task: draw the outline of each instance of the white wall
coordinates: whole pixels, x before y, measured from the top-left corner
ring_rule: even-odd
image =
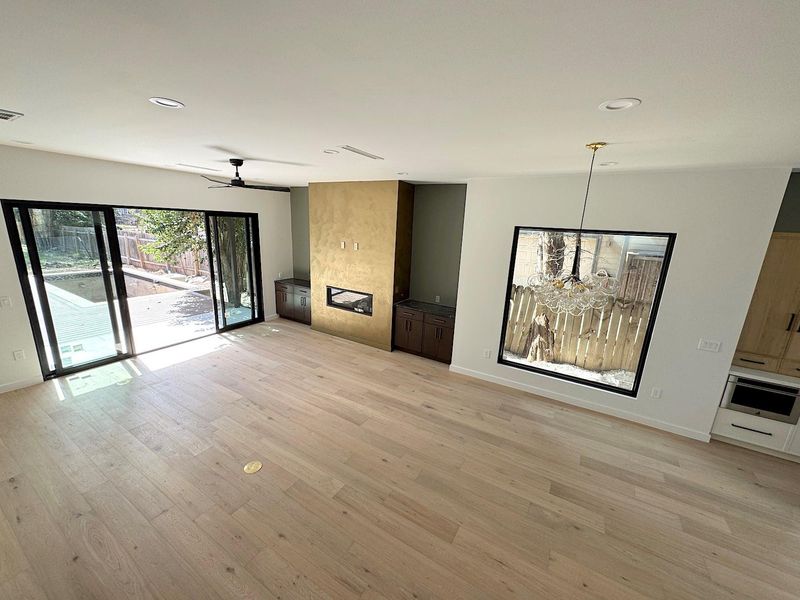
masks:
[[[588,228],[678,233],[638,397],[632,398],[496,364],[514,226],[577,227],[586,183],[586,175],[469,180],[462,249],[452,370],[504,384],[700,439],[707,438],[789,175],[789,168],[763,168],[757,169],[671,172],[595,173],[585,221]],[[697,351],[699,337],[722,341],[721,353]],[[662,399],[652,400],[649,393],[653,386],[663,388]],[[482,350],[491,349],[492,359],[482,358]]]
[[[176,208],[214,209],[257,213],[259,218],[265,313],[268,318],[276,312],[272,283],[281,271],[286,277],[292,270],[290,203],[288,193],[247,190],[224,189],[208,190],[208,183],[198,175],[9,147],[0,145],[0,199],[19,199]],[[9,309],[0,309],[0,392],[41,380],[40,369],[4,220],[0,219],[0,296],[11,296],[13,306]],[[12,352],[19,349],[25,350],[27,359],[21,362],[14,362]]]

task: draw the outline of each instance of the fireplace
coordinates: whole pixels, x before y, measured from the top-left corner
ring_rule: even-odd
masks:
[[[372,316],[373,294],[329,286],[327,286],[327,305],[336,308],[369,316]]]

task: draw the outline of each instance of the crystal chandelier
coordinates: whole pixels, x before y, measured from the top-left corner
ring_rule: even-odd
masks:
[[[580,270],[581,248],[581,237],[596,151],[606,146],[606,141],[587,144],[586,148],[593,150],[579,230],[576,235],[575,250],[571,271],[563,270],[554,274],[544,267],[539,272],[529,278],[529,284],[533,289],[536,302],[544,305],[555,313],[568,313],[574,316],[579,316],[592,309],[601,309],[616,296],[619,286],[619,280],[611,275],[604,269],[581,277]]]

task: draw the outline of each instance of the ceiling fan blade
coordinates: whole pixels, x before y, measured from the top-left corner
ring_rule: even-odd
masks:
[[[265,158],[252,157],[248,157],[241,153],[240,153],[233,149],[217,145],[208,145],[207,148],[221,152],[232,158],[240,158],[246,162],[250,161],[255,162],[262,162],[285,165],[289,166],[306,167],[313,166],[313,165],[306,163]],[[229,162],[229,158],[224,159],[217,159],[213,162],[227,163]]]
[[[228,186],[230,185],[230,183],[226,181],[220,181],[201,174],[201,177],[213,183]]]
[[[241,159],[246,162],[259,162],[283,165],[289,166],[306,167],[314,166],[312,164],[306,163],[263,158],[243,157]],[[217,159],[213,162],[224,163],[228,163],[229,159]],[[235,157],[239,155],[231,155]]]
[[[246,184],[242,187],[249,189],[265,190],[270,191],[286,192],[290,192],[290,188],[281,186],[269,185]]]

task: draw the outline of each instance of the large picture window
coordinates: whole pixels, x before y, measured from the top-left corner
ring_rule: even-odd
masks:
[[[498,363],[633,396],[637,393],[676,234],[585,230],[579,234],[577,230],[525,227],[515,227]],[[574,302],[571,294],[592,293],[591,302]],[[577,273],[581,279],[562,282]]]

